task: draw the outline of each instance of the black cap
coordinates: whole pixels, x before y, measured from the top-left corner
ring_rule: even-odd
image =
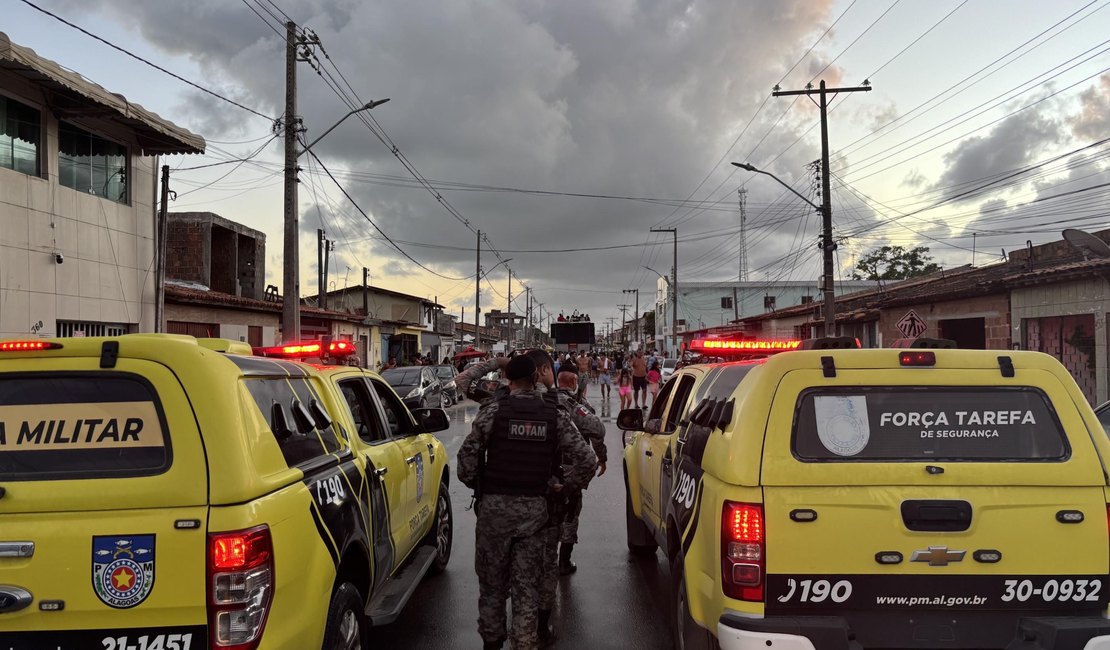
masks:
[[[536,365],[532,359],[526,355],[519,355],[512,358],[507,365],[505,369],[505,375],[510,381],[514,381],[528,378],[532,378],[536,371]]]
[[[559,371],[561,373],[569,373],[577,375],[578,373],[578,369],[576,363],[572,362],[561,364]]]

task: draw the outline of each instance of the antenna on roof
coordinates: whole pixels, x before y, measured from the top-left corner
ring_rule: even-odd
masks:
[[[1069,244],[1083,254],[1085,260],[1096,258],[1110,258],[1110,245],[1094,235],[1078,229],[1066,229],[1062,231],[1062,235]]]

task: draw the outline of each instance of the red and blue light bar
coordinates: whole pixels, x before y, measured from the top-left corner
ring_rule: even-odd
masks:
[[[326,343],[319,341],[309,341],[269,347],[255,348],[255,353],[260,356],[298,359],[327,357],[345,357],[354,354],[357,350],[352,342],[344,340],[337,340]]]

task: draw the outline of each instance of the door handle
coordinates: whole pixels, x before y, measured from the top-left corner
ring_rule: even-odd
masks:
[[[416,454],[408,458],[406,458],[406,463],[410,464],[414,464],[418,461],[420,457],[419,453]]]
[[[383,476],[388,473],[388,467],[382,467],[374,470],[374,474],[379,478]]]
[[[35,549],[35,543],[31,541],[16,541],[12,542],[0,542],[0,558],[28,558],[33,557]]]
[[[645,450],[644,455],[650,457],[652,457],[653,456],[653,452],[650,450]]]

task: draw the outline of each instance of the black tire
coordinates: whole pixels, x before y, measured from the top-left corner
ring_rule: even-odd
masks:
[[[358,590],[353,584],[344,581],[333,593],[327,616],[322,650],[361,650],[368,647],[368,626],[363,611],[363,602]]]
[[[454,522],[449,492],[446,484],[441,482],[437,496],[436,509],[431,529],[429,530],[422,543],[436,548],[436,557],[429,569],[428,573],[434,575],[442,574],[446,569],[449,562],[453,545],[453,526]]]
[[[715,650],[719,647],[715,639],[708,630],[701,626],[692,619],[689,612],[684,570],[684,556],[680,550],[672,559],[670,564],[671,578],[671,600],[672,638],[674,650]]]
[[[625,480],[626,506],[626,527],[627,545],[631,554],[642,557],[654,555],[658,546],[646,524],[637,517],[633,511],[626,474]]]

